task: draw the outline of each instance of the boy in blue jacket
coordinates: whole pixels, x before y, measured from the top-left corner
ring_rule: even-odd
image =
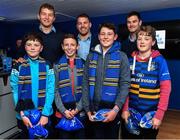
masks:
[[[51,116],[53,112],[52,105],[52,103],[54,99],[54,89],[55,79],[54,72],[51,65],[46,61],[42,58],[39,55],[43,48],[43,43],[42,39],[38,34],[34,33],[30,33],[25,36],[23,41],[26,53],[27,53],[24,58],[26,62],[16,64],[12,70],[10,80],[10,84],[12,88],[13,97],[15,104],[15,109],[17,113],[16,118],[17,116],[17,122],[18,126],[22,131],[21,139],[22,138],[28,138],[28,127],[32,127],[32,123],[28,117],[29,113],[28,115],[29,110],[33,109],[37,109],[41,111],[41,117],[38,123],[38,125],[46,126],[48,124],[49,120],[49,116]]]

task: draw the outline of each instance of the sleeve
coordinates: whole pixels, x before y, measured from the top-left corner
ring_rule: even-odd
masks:
[[[89,62],[90,54],[89,54],[85,63],[83,75],[83,79],[82,90],[82,103],[83,107],[87,113],[88,112],[90,111],[90,107],[88,106],[90,106],[89,99],[89,91],[88,76],[88,70]]]
[[[59,94],[58,87],[59,80],[58,79],[58,74],[57,65],[54,66],[55,78],[55,103],[58,110],[62,113],[64,113],[66,109],[64,106],[64,104],[62,102],[61,98]]]
[[[55,78],[54,71],[53,69],[49,69],[48,72],[46,82],[46,96],[45,103],[44,107],[42,111],[42,115],[46,116],[50,116],[53,112],[52,104],[54,99],[55,85]]]
[[[119,108],[120,109],[121,109],[123,104],[124,104],[129,92],[130,82],[130,69],[128,59],[126,55],[124,54],[126,53],[121,52],[121,62],[120,71],[121,69],[120,76],[120,80],[119,84],[120,88],[120,92],[117,96],[115,103]]]
[[[10,85],[12,90],[13,98],[15,105],[16,107],[18,100],[18,85],[19,77],[18,79],[19,73],[16,69],[12,69],[10,77]]]
[[[170,80],[171,78],[170,79],[170,74],[168,68],[168,66],[166,61],[162,56],[162,59],[160,59],[159,68],[159,80],[161,81],[166,80]]]
[[[171,80],[170,75],[167,64],[166,60],[163,57],[159,60],[161,60],[159,64],[159,71],[160,87],[160,99],[158,104],[157,111],[155,115],[155,119],[156,118],[160,120],[162,120],[164,116],[165,111],[166,111],[168,106],[169,98],[171,91]]]
[[[78,103],[77,103],[76,107],[80,112],[83,108],[82,101],[82,97]]]

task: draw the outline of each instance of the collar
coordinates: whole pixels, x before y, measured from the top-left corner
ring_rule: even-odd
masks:
[[[136,40],[136,36],[132,38],[131,38],[130,34],[129,37],[128,37],[130,41],[131,42],[135,42]]]
[[[77,37],[78,41],[84,41],[91,40],[92,34],[90,33],[88,37],[86,37],[88,38],[83,40],[80,38],[80,34],[79,33]]]
[[[56,30],[54,26],[52,26],[51,31],[49,33],[53,32],[56,33]],[[42,29],[42,25],[39,25],[39,30],[43,32],[44,33]]]

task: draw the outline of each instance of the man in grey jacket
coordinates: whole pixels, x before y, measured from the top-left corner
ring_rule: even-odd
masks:
[[[96,46],[88,56],[85,66],[84,70],[83,89],[82,94],[83,92],[83,106],[88,116],[90,121],[92,122],[94,134],[94,138],[99,138],[103,139],[107,138],[112,139],[117,139],[119,132],[120,120],[119,111],[124,103],[129,91],[130,81],[130,72],[129,65],[127,57],[123,52],[119,51],[120,46],[119,42],[116,41],[117,37],[116,30],[114,25],[110,23],[105,23],[100,26],[99,31],[98,37],[100,42],[100,44]],[[102,115],[106,118],[102,121],[95,122],[93,118],[95,112],[102,109],[111,109],[106,113]]]

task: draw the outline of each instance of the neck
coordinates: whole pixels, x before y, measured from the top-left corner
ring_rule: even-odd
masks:
[[[53,26],[52,25],[48,27],[46,27],[41,25],[41,30],[42,28],[43,33],[47,34],[51,32]]]
[[[152,51],[151,50],[147,52],[139,52],[138,56],[142,59],[143,59],[147,58],[151,56]]]
[[[135,41],[136,39],[136,32],[132,32],[134,33],[130,33],[130,39],[131,41]]]
[[[88,33],[84,35],[80,34],[79,35],[79,36],[81,40],[85,40],[89,37],[90,33],[89,31]]]
[[[76,56],[77,55],[74,55],[70,57],[66,57],[70,60],[74,60]]]

